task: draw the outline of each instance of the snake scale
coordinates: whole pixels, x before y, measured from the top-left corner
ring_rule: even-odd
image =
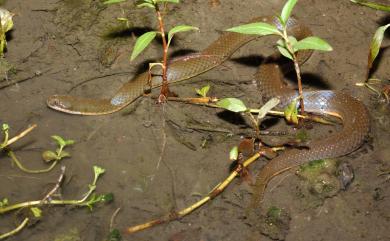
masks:
[[[360,147],[368,133],[370,127],[368,111],[362,102],[345,93],[327,90],[319,91],[304,91],[304,97],[305,111],[326,115],[336,116],[343,120],[343,126],[340,131],[325,138],[310,141],[307,145],[308,149],[288,149],[266,164],[261,170],[256,179],[254,201],[258,204],[263,197],[267,183],[271,178],[279,173],[312,160],[336,157],[348,154]],[[101,115],[116,112],[125,107],[142,95],[149,86],[153,88],[160,86],[162,79],[160,75],[154,75],[148,83],[148,72],[144,72],[122,86],[116,94],[110,99],[100,99],[84,98],[62,95],[55,95],[48,98],[47,103],[49,107],[62,112],[81,115]],[[226,32],[200,53],[172,61],[169,65],[167,75],[168,81],[172,83],[191,78],[207,71],[219,65],[227,59],[239,48],[258,36]],[[297,92],[285,86],[279,65],[272,62],[266,62],[260,66],[255,78],[263,99],[268,99],[272,97],[278,97],[282,100],[278,106],[282,108],[297,96]],[[291,17],[287,23],[290,34],[300,39],[311,35],[311,30]],[[278,24],[278,20],[273,17],[258,17],[250,22],[266,22],[272,24]],[[306,54],[305,60],[311,54]]]

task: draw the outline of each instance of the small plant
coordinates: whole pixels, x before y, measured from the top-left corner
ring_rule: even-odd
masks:
[[[0,234],[0,240],[8,237],[14,235],[25,227],[29,222],[31,218],[38,219],[42,218],[42,213],[41,206],[62,205],[71,205],[81,207],[88,207],[92,211],[95,204],[100,203],[105,203],[109,202],[113,200],[113,194],[109,193],[105,194],[96,195],[95,192],[98,179],[105,171],[103,168],[96,166],[93,167],[94,174],[94,178],[91,184],[88,185],[88,191],[84,194],[82,198],[78,200],[74,200],[52,199],[52,195],[57,191],[61,184],[64,176],[65,168],[62,168],[62,172],[56,184],[53,189],[48,192],[41,200],[29,201],[24,202],[15,204],[10,204],[8,199],[4,198],[0,203],[0,215],[14,211],[18,212],[18,211],[26,208],[30,211],[24,218],[23,222],[20,223],[17,228],[11,231],[4,234]]]
[[[19,134],[9,139],[9,132],[10,128],[8,124],[4,123],[2,126],[1,131],[3,135],[3,140],[0,144],[0,151],[3,151],[8,154],[11,158],[13,163],[21,170],[28,173],[42,173],[51,171],[57,164],[60,160],[66,157],[70,157],[69,153],[63,150],[67,146],[74,144],[74,140],[67,140],[57,135],[51,136],[57,143],[58,147],[55,152],[47,150],[42,153],[42,159],[48,163],[51,162],[53,163],[46,169],[32,170],[23,166],[16,156],[14,152],[9,148],[10,145],[26,135],[37,126],[33,125],[25,130]]]
[[[277,48],[282,55],[292,60],[293,61],[298,83],[298,88],[300,100],[300,111],[302,115],[304,112],[304,104],[302,92],[301,73],[299,64],[299,60],[297,56],[297,52],[303,50],[310,50],[331,51],[332,47],[324,40],[318,37],[314,36],[310,36],[298,41],[295,37],[289,36],[287,32],[288,26],[288,21],[290,17],[292,11],[294,7],[298,0],[288,0],[284,6],[281,13],[278,17],[281,27],[275,26],[264,22],[252,23],[239,26],[228,29],[227,31],[236,32],[245,34],[264,35],[276,35],[282,38],[277,41]]]
[[[55,135],[53,135],[52,138],[54,139],[58,146],[58,148],[54,151],[47,150],[42,153],[42,157],[44,161],[49,162],[54,161],[58,161],[66,157],[70,157],[70,154],[67,152],[63,150],[66,146],[72,145],[74,144],[74,140],[64,140],[61,136]]]
[[[383,80],[370,78],[373,64],[380,50],[384,35],[385,31],[390,27],[390,23],[379,27],[376,31],[371,41],[369,49],[368,60],[367,64],[366,77],[364,83],[356,83],[357,86],[364,86],[374,92],[378,94],[378,96],[383,96],[386,102],[389,103],[390,101],[390,84],[382,84]],[[364,6],[379,10],[390,12],[390,5],[382,5],[366,1],[360,0],[352,0],[350,1]],[[379,90],[373,86],[379,83],[379,84],[382,85],[381,90]]]
[[[162,85],[158,102],[161,103],[165,102],[170,92],[168,86],[167,71],[169,67],[168,64],[168,52],[169,46],[173,37],[176,33],[188,31],[193,30],[198,30],[198,28],[193,26],[185,25],[179,25],[172,28],[168,33],[168,38],[165,34],[165,29],[162,12],[165,12],[160,10],[161,6],[159,5],[164,4],[164,9],[167,3],[173,3],[178,4],[180,0],[143,0],[138,2],[137,7],[144,7],[152,9],[155,11],[157,18],[159,27],[159,31],[153,31],[147,32],[140,36],[137,40],[134,47],[131,55],[130,60],[134,60],[155,38],[158,34],[162,37],[163,58],[162,63],[149,63],[149,71],[156,66],[160,66],[162,69]],[[103,3],[109,4],[122,3],[128,0],[109,0]]]
[[[0,57],[3,57],[4,55],[4,51],[7,45],[6,38],[6,33],[12,29],[13,27],[13,22],[12,18],[14,15],[14,14],[3,8],[0,8]]]
[[[195,89],[196,93],[200,96],[204,98],[206,98],[208,93],[210,89],[210,85],[206,85],[199,89]]]

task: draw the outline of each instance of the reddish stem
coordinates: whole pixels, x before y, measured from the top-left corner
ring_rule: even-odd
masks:
[[[296,74],[298,83],[298,90],[300,98],[300,114],[303,115],[304,115],[304,103],[303,94],[302,85],[301,74],[299,64],[295,54],[293,54],[293,60]]]
[[[156,12],[159,24],[159,30],[161,34],[163,46],[163,56],[162,75],[162,85],[158,102],[161,103],[165,102],[168,96],[169,92],[167,76],[167,62],[168,48],[166,39],[165,35],[164,26],[162,15],[157,4],[156,5]]]

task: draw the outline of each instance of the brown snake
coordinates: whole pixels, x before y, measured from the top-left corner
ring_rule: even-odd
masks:
[[[304,91],[304,102],[306,111],[324,115],[338,116],[343,122],[343,128],[338,132],[325,138],[309,142],[306,149],[288,149],[272,160],[262,168],[257,178],[255,192],[256,203],[261,200],[268,182],[271,178],[281,172],[312,160],[342,156],[356,150],[363,142],[369,130],[369,114],[363,103],[345,93],[327,90],[323,91]],[[137,76],[131,81],[123,85],[121,89],[111,99],[96,99],[59,95],[55,95],[48,98],[47,105],[56,110],[71,114],[88,115],[102,115],[119,111],[143,94],[145,90],[149,88],[147,71]],[[227,59],[239,48],[257,36],[227,32],[200,53],[192,56],[181,58],[170,63],[168,69],[168,79],[170,83],[181,81],[196,76],[217,66]],[[283,82],[282,74],[278,65],[270,61],[261,65],[255,78],[263,98],[279,97],[281,101],[279,107],[283,107],[298,95],[296,91],[286,87]],[[299,39],[311,35],[311,31],[293,18],[288,21],[289,33]],[[250,22],[256,22],[260,21],[272,24],[279,24],[274,17],[259,17]],[[151,88],[161,86],[161,76],[156,75],[151,78]]]

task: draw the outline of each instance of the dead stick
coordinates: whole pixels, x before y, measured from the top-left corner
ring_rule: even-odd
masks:
[[[28,128],[16,136],[15,136],[9,140],[8,141],[3,147],[4,148],[9,145],[10,145],[23,137],[33,130],[33,129],[37,127],[37,126],[38,125],[34,124]]]
[[[65,166],[61,166],[61,173],[55,185],[45,196],[41,201],[41,203],[43,203],[50,198],[51,198],[51,197],[60,187],[63,180],[65,173],[66,166],[65,168]]]
[[[189,214],[196,209],[200,207],[217,196],[231,183],[234,178],[240,174],[242,169],[248,166],[256,160],[264,153],[259,152],[254,155],[248,159],[243,162],[242,165],[238,165],[225,180],[217,185],[208,195],[192,205],[178,212],[170,213],[160,218],[138,225],[127,228],[127,232],[130,234],[164,223],[179,219]]]

